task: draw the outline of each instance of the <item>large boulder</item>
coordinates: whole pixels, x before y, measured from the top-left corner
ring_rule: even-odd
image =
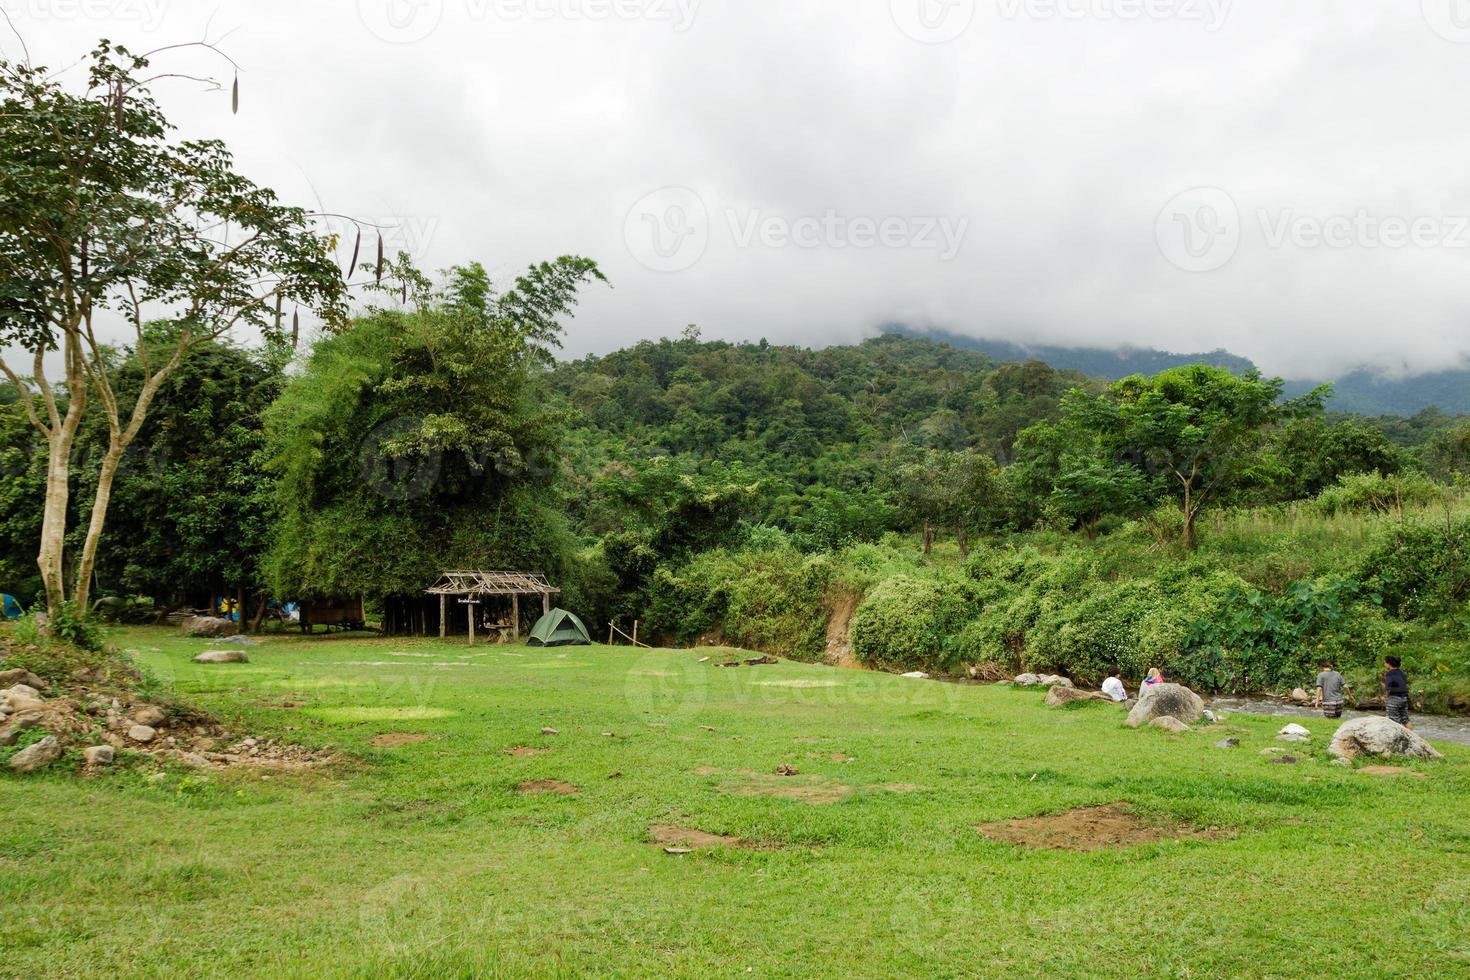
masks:
[[[1038,680],[1039,686],[1053,687],[1057,686],[1070,687],[1075,686],[1070,679],[1062,676],[1061,675],[1041,675]]]
[[[1109,696],[1100,692],[1083,691],[1067,685],[1056,685],[1051,688],[1046,697],[1044,704],[1049,707],[1062,707],[1074,703],[1086,701],[1095,701],[1112,702]]]
[[[201,664],[222,664],[249,663],[249,658],[243,650],[209,650],[201,653],[193,658],[193,662]]]
[[[1171,717],[1187,725],[1197,722],[1203,715],[1205,708],[1202,699],[1192,691],[1182,685],[1163,683],[1146,687],[1137,703],[1128,714],[1127,723],[1130,727],[1139,727],[1161,717]]]
[[[28,670],[21,668],[0,670],[0,688],[9,688],[17,684],[25,685],[40,692],[47,691],[47,684],[40,678]]]
[[[51,765],[61,757],[63,751],[60,742],[53,736],[48,735],[39,741],[23,749],[11,758],[10,767],[18,773],[30,773]]]
[[[235,634],[237,627],[235,623],[227,619],[205,616],[192,616],[185,619],[181,625],[181,633],[186,636],[210,638],[223,638]]]
[[[1040,684],[1041,680],[1039,676],[1033,673],[1023,673],[1014,678],[1013,684],[1020,686],[1036,686]]]
[[[1438,760],[1443,756],[1420,736],[1399,724],[1386,718],[1358,718],[1344,724],[1336,731],[1328,750],[1334,756],[1349,759],[1365,755],[1385,758],[1412,758]]]

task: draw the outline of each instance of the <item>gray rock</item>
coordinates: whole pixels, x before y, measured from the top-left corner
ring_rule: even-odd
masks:
[[[1015,678],[1013,683],[1020,686],[1037,686],[1041,683],[1041,679],[1038,675],[1031,673],[1022,673]]]
[[[41,695],[40,691],[34,687],[23,683],[17,683],[5,690],[0,691],[0,695],[24,697],[34,699],[40,699]]]
[[[1128,715],[1127,724],[1131,727],[1139,727],[1161,717],[1171,717],[1187,725],[1195,723],[1203,716],[1204,706],[1202,699],[1192,691],[1181,685],[1165,683],[1148,687]]]
[[[1074,687],[1073,682],[1068,678],[1057,675],[1041,675],[1038,679],[1038,686],[1054,687],[1056,686],[1069,687]]]
[[[1420,736],[1401,725],[1386,718],[1371,717],[1355,719],[1342,725],[1334,735],[1329,750],[1332,755],[1348,759],[1366,755],[1384,758],[1414,758],[1435,760],[1442,759],[1442,755]]]
[[[228,644],[234,644],[249,647],[258,645],[258,641],[243,634],[237,634],[223,638],[220,642]]]
[[[17,684],[22,684],[32,688],[39,692],[45,692],[49,686],[40,678],[28,670],[21,668],[15,668],[6,670],[0,670],[0,689],[7,688]]]
[[[1279,737],[1289,737],[1293,736],[1302,739],[1309,739],[1312,733],[1304,727],[1298,724],[1293,723],[1285,726],[1278,734]]]
[[[1044,704],[1049,707],[1062,707],[1073,703],[1085,701],[1095,701],[1112,702],[1109,696],[1100,692],[1083,691],[1067,685],[1052,686],[1047,695]]]
[[[85,761],[88,766],[105,766],[113,763],[115,756],[115,749],[109,745],[97,745],[86,748],[83,753]]]
[[[1191,729],[1184,723],[1171,715],[1160,715],[1149,722],[1150,727],[1158,728],[1177,734],[1188,733]]]
[[[1300,761],[1297,757],[1289,754],[1283,754],[1272,758],[1270,762],[1274,764],[1294,765]]]
[[[38,726],[41,722],[43,713],[38,711],[29,711],[12,714],[0,729],[0,746],[14,746],[21,732]]]
[[[205,616],[192,616],[181,622],[181,634],[188,636],[211,638],[223,638],[234,634],[237,628],[234,622],[227,619]]]
[[[1218,749],[1231,749],[1238,748],[1241,744],[1239,738],[1228,738],[1215,743],[1214,747]]]
[[[162,725],[166,720],[166,714],[156,706],[148,705],[141,705],[135,708],[131,717],[136,725],[156,728]]]
[[[193,662],[201,664],[218,664],[249,663],[249,658],[243,650],[209,650],[201,653],[193,658]]]
[[[58,740],[53,736],[48,735],[36,743],[21,750],[10,761],[10,767],[18,773],[31,773],[51,765],[62,756],[62,748]]]
[[[1281,735],[1277,736],[1277,740],[1292,743],[1305,743],[1310,741],[1310,736],[1293,735]]]
[[[1313,699],[1311,695],[1303,688],[1296,688],[1290,694],[1288,700],[1299,705],[1308,705],[1312,703]]]
[[[153,741],[156,737],[156,730],[152,727],[140,724],[136,724],[129,729],[128,736],[132,741],[140,743],[148,743]]]

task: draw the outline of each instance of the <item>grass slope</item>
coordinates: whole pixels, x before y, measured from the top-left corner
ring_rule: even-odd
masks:
[[[1450,745],[1429,779],[1389,779],[1326,764],[1327,722],[1310,723],[1317,743],[1299,766],[1271,765],[1261,755],[1281,721],[1233,716],[1226,724],[1245,744],[1232,752],[1211,748],[1226,733],[1130,731],[1110,705],[1050,711],[1036,691],[954,686],[796,664],[725,670],[695,661],[707,652],[501,648],[374,638],[272,639],[252,651],[250,665],[201,668],[187,662],[205,643],[141,628],[114,637],[181,693],[253,732],[342,747],[360,762],[309,776],[171,773],[159,782],[127,769],[84,780],[66,773],[0,778],[0,902],[6,908],[0,973],[23,975],[225,976],[665,975],[1302,976],[1462,975],[1470,971],[1470,750]],[[1225,836],[1086,853],[1021,849],[984,839],[975,824],[1124,800],[1147,818],[1229,829]],[[762,847],[669,855],[647,841],[655,823],[739,836]],[[770,786],[816,787],[832,804],[735,793]],[[542,778],[574,783],[581,795],[519,795],[517,785]],[[378,751],[366,741],[378,733],[427,733],[430,741]],[[540,756],[509,757],[512,746],[550,749]],[[784,762],[800,776],[762,776]]]

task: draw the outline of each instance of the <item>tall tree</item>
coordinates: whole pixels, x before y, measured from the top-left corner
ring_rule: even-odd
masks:
[[[313,232],[307,212],[279,204],[275,194],[237,174],[229,151],[219,141],[178,141],[150,89],[147,60],[104,41],[90,54],[85,87],[74,93],[45,68],[0,60],[0,341],[30,354],[29,378],[0,360],[0,369],[18,393],[27,419],[46,440],[48,463],[38,562],[48,604],[56,608],[67,599],[64,555],[73,445],[89,401],[96,400],[109,432],[70,598],[84,609],[117,468],[144,423],[156,394],[193,346],[242,326],[278,336],[284,304],[310,306],[331,324],[342,318],[344,286],[327,241]],[[104,335],[119,324],[129,330],[142,383],[124,399],[118,388]],[[47,377],[47,357],[54,352],[60,361],[59,384]]]
[[[1267,435],[1277,423],[1319,412],[1331,386],[1325,386],[1297,399],[1282,401],[1282,379],[1263,379],[1255,370],[1238,377],[1226,370],[1203,364],[1167,370],[1151,377],[1135,376],[1118,381],[1099,398],[1072,391],[1063,402],[1064,423],[1093,436],[1107,463],[1129,467],[1145,476],[1162,476],[1181,510],[1184,546],[1192,550],[1197,544],[1197,519],[1203,508],[1233,484],[1250,479],[1262,462],[1260,451]]]

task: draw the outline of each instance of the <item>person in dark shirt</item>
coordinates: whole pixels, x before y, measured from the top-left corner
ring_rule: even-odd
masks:
[[[1401,658],[1389,655],[1385,660],[1385,671],[1382,681],[1386,704],[1387,717],[1392,720],[1412,730],[1413,727],[1409,716],[1409,684],[1406,676],[1401,667]]]

